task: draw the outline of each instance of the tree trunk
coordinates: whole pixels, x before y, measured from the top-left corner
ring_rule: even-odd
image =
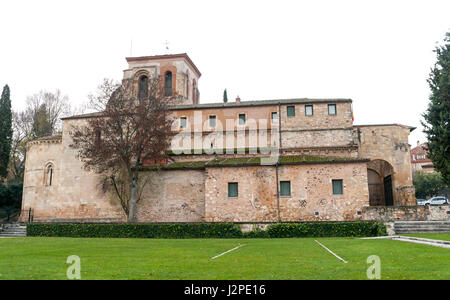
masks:
[[[136,222],[136,209],[137,197],[138,183],[137,178],[134,177],[132,180],[131,189],[131,195],[129,203],[129,209],[128,222],[131,223],[132,223]]]

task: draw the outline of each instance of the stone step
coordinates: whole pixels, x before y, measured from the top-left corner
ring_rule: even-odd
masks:
[[[2,231],[0,231],[0,237],[25,237],[26,235],[26,226],[19,223],[12,223],[8,224],[3,224],[2,229]]]
[[[0,237],[26,237],[26,235],[24,234],[0,234]]]
[[[450,221],[395,221],[394,224],[397,225],[450,225]]]
[[[395,230],[395,233],[398,234],[416,233],[450,233],[450,230],[423,230],[419,229],[417,230],[411,229],[413,230]]]
[[[413,228],[418,229],[416,228],[429,229],[450,229],[450,226],[394,226],[395,229],[406,229]]]

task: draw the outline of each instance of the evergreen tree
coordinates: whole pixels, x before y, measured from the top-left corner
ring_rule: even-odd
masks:
[[[33,118],[33,127],[32,131],[33,135],[34,138],[38,138],[52,135],[53,131],[53,129],[51,123],[49,114],[47,110],[47,106],[43,103],[36,112]]]
[[[223,102],[226,103],[228,102],[227,94],[227,90],[225,88],[223,95]]]
[[[12,136],[12,114],[11,109],[10,90],[8,85],[5,85],[0,99],[0,177],[6,177],[8,174],[8,166],[11,148]]]
[[[426,136],[428,140],[427,144],[429,152],[428,156],[432,161],[435,169],[441,173],[446,183],[450,186],[450,32],[447,32],[444,40],[444,44],[436,47],[435,51],[437,56],[437,60],[431,71],[428,81],[431,91],[430,102],[426,111],[423,115],[425,122],[422,122]]]

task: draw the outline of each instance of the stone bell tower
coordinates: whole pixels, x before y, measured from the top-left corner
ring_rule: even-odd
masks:
[[[150,56],[132,57],[127,57],[128,69],[124,70],[124,75],[123,79],[131,79],[137,83],[137,86],[146,84],[146,80],[160,76],[163,82],[165,96],[178,96],[176,105],[187,105],[198,104],[200,97],[198,87],[198,81],[201,75],[200,72],[186,53],[174,54]]]

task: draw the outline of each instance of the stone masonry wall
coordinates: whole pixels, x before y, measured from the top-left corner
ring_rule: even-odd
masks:
[[[236,222],[266,222],[287,221],[314,221],[325,220],[332,221],[357,220],[361,218],[360,214],[363,206],[369,205],[366,167],[364,163],[350,163],[346,164],[286,165],[279,167],[279,181],[291,181],[291,197],[280,197],[279,204],[280,220],[278,216],[278,203],[276,195],[276,170],[274,166],[231,167],[221,168],[207,168],[207,172],[205,184],[205,220],[212,222],[223,221]],[[343,179],[344,195],[333,195],[331,179]],[[235,199],[227,196],[228,182],[238,182],[239,195]]]
[[[100,179],[97,174],[84,170],[81,162],[77,159],[73,150],[68,147],[68,141],[63,137],[62,141],[50,143],[46,142],[34,142],[28,147],[24,179],[24,190],[22,206],[23,211],[32,208],[35,221],[40,221],[58,219],[104,219],[125,220],[125,216],[118,202],[108,199],[99,186]],[[52,185],[45,185],[44,180],[44,167],[51,162],[54,166]]]
[[[450,205],[441,205],[439,206],[402,206],[392,207],[376,206],[364,207],[363,212],[363,220],[390,222],[395,221],[445,221],[450,219]]]
[[[355,135],[359,136],[359,154],[361,158],[368,158],[372,160],[378,159],[386,161],[392,166],[394,171],[392,179],[394,202],[394,206],[407,206],[416,205],[414,189],[412,181],[410,154],[410,146],[408,143],[408,137],[410,132],[410,128],[400,125],[391,125],[387,126],[381,125],[373,125],[369,126],[355,126]]]
[[[205,190],[205,172],[202,170],[175,170],[171,171],[147,172],[142,172],[140,176],[148,176],[149,182],[145,187],[142,197],[137,206],[137,218],[138,222],[200,222],[204,221],[205,205],[204,198]]]

